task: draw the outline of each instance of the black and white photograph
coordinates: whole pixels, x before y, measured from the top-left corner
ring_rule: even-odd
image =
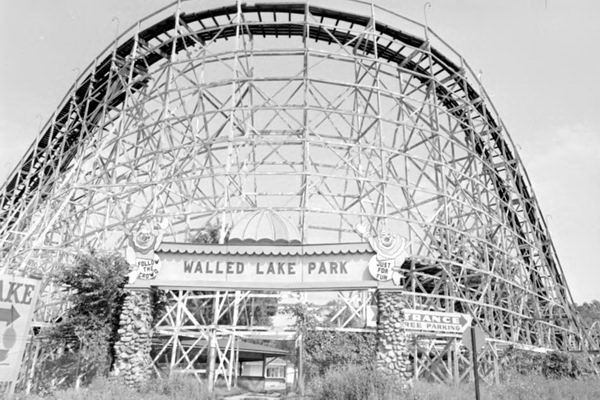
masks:
[[[600,177],[600,2],[589,0],[18,0],[0,0],[0,396],[15,400],[69,399],[82,400],[254,399],[259,400],[591,400],[600,398]]]

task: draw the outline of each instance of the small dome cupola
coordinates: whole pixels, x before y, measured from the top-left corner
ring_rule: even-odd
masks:
[[[290,244],[300,244],[300,233],[296,227],[292,222],[269,209],[259,209],[244,216],[234,224],[229,234],[229,239],[228,243],[232,244],[249,243],[267,243]]]

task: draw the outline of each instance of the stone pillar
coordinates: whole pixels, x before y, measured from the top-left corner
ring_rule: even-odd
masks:
[[[122,377],[127,385],[137,389],[150,379],[152,372],[152,360],[150,355],[151,347],[152,309],[150,289],[129,289],[121,312],[119,328],[119,339],[115,346],[115,365],[114,369],[115,375]]]
[[[401,292],[392,292],[378,291],[378,314],[377,337],[377,367],[384,372],[390,375],[397,377],[405,386],[409,386],[412,378],[412,367],[409,358],[409,352],[406,334],[404,327],[404,317],[403,308],[406,308],[406,303]]]

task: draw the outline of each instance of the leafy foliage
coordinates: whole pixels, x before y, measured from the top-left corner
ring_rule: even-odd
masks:
[[[214,244],[219,243],[221,232],[221,228],[219,224],[214,225],[209,223],[199,230],[196,236],[192,241],[192,243],[203,244]],[[228,239],[226,235],[225,240]]]
[[[538,375],[549,379],[572,378],[582,378],[580,377],[591,375],[594,371],[591,363],[584,354],[573,354],[562,352],[537,353],[518,349],[511,347],[504,353],[502,361],[505,380],[510,380],[517,376],[529,376]]]
[[[299,303],[288,306],[286,311],[294,317],[296,322],[296,326],[299,334],[305,336],[310,331],[315,331],[317,324],[317,320],[314,314],[310,312],[308,306],[304,303]]]
[[[577,306],[577,309],[582,319],[587,326],[591,326],[595,322],[600,320],[600,300],[594,300],[588,303],[584,302],[583,304]]]
[[[542,375],[549,379],[574,378],[579,378],[590,375],[594,372],[590,361],[584,354],[571,354],[563,352],[549,352],[543,360]]]
[[[584,303],[576,307],[580,317],[588,330],[590,337],[597,347],[597,349],[600,349],[600,300],[594,300],[589,303]]]
[[[305,358],[307,362],[307,376],[312,377],[325,374],[330,369],[341,366],[356,365],[368,367],[373,367],[375,362],[376,339],[374,334],[348,332],[320,331],[315,330],[308,332],[304,340]]]
[[[38,370],[41,375],[38,380],[50,389],[67,386],[85,381],[97,375],[104,375],[109,371],[114,355],[114,345],[118,338],[117,332],[120,314],[125,295],[124,289],[129,269],[128,263],[118,254],[103,254],[92,252],[79,254],[73,264],[64,266],[55,273],[52,280],[67,289],[67,301],[69,306],[61,321],[42,333],[46,340],[44,345],[52,347],[56,355],[47,359]],[[38,388],[44,392],[43,387]]]
[[[64,322],[67,326],[95,328],[106,325],[118,326],[120,313],[125,295],[124,286],[126,284],[129,267],[128,263],[118,254],[97,254],[93,252],[88,254],[81,254],[77,256],[74,264],[66,266],[58,272],[55,277],[57,282],[71,289],[69,301],[72,305]]]
[[[376,335],[368,333],[342,332],[321,330],[317,330],[317,320],[306,304],[296,304],[287,309],[296,319],[297,328],[302,337],[304,344],[305,373],[307,378],[311,379],[324,374],[329,370],[339,367],[348,367],[354,365],[369,368],[374,366],[376,350]]]

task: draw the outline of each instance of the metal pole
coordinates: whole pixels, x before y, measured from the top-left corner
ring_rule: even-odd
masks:
[[[474,324],[470,327],[472,347],[473,367],[474,378],[475,388],[475,396],[476,400],[480,400],[479,376],[478,365],[478,358],[477,347],[478,345],[476,341],[475,328]]]

